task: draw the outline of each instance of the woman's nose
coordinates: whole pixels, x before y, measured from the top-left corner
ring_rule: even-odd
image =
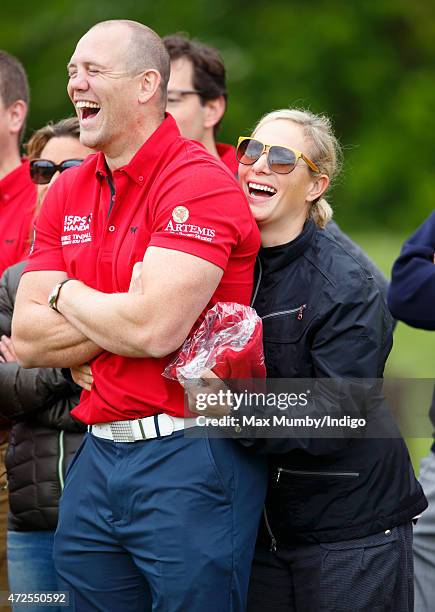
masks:
[[[267,156],[266,152],[264,152],[253,165],[254,172],[270,174],[270,169],[267,162]]]

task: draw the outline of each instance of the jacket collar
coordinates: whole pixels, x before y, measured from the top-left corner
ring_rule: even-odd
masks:
[[[259,252],[259,257],[264,268],[271,272],[284,268],[291,262],[298,258],[309,246],[312,242],[316,231],[316,224],[311,218],[305,222],[304,227],[300,235],[288,243],[272,247],[262,247]]]

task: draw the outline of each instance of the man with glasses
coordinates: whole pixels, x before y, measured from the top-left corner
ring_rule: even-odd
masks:
[[[235,157],[235,151],[233,146],[215,141],[227,106],[226,74],[224,62],[217,49],[208,45],[189,39],[182,35],[176,34],[167,36],[163,40],[171,60],[171,71],[168,86],[168,92],[167,111],[173,115],[183,136],[201,142],[211,154],[220,159],[233,173],[237,174],[238,163]]]
[[[30,178],[28,162],[20,158],[20,149],[21,137],[24,131],[29,99],[29,88],[26,74],[22,65],[16,58],[4,51],[0,51],[0,276],[6,268],[16,263],[25,257],[29,247],[29,234],[36,197],[36,190]],[[4,456],[6,451],[9,428],[8,423],[0,418],[0,590],[7,590],[6,551],[7,505],[7,488],[5,476]]]
[[[182,138],[173,118],[165,115],[170,61],[161,39],[150,29],[136,22],[119,20],[97,24],[80,39],[68,65],[68,92],[79,116],[82,143],[98,152],[80,166],[62,174],[48,192],[36,225],[34,249],[18,290],[13,325],[13,339],[19,360],[23,366],[72,367],[91,362],[90,383],[73,415],[91,428],[67,472],[54,548],[55,566],[76,610],[113,610],[215,612],[244,610],[256,534],[265,494],[266,467],[262,459],[250,456],[232,440],[187,436],[183,431],[195,425],[195,419],[184,418],[184,399],[182,386],[161,376],[172,354],[218,300],[249,304],[253,286],[253,269],[261,238],[238,185],[222,164],[195,142]]]

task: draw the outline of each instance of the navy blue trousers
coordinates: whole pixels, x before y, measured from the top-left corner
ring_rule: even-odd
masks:
[[[61,501],[58,528],[55,536],[54,559],[62,588],[70,592],[73,609],[80,611],[128,612],[240,612],[245,610],[250,570],[257,531],[266,489],[267,472],[264,460],[250,454],[231,439],[186,438],[182,431],[163,438],[133,443],[116,443],[87,434],[69,469]]]

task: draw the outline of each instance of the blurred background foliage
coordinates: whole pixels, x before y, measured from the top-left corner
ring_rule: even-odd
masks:
[[[220,48],[227,65],[230,100],[221,135],[222,140],[234,142],[240,133],[247,134],[260,115],[272,109],[296,104],[330,116],[346,152],[344,169],[332,196],[337,219],[348,228],[406,230],[417,226],[433,207],[435,152],[433,141],[435,130],[435,4],[427,0],[316,0],[307,3],[296,0],[184,0],[122,0],[88,1],[47,0],[42,3],[3,1],[0,28],[0,46],[18,56],[27,68],[32,89],[32,104],[28,126],[31,131],[48,121],[71,114],[72,108],[65,94],[66,64],[78,39],[91,25],[100,20],[123,17],[142,21],[163,35],[176,31],[182,31]]]
[[[47,122],[72,114],[72,108],[66,94],[66,65],[80,36],[93,24],[104,19],[127,18],[143,22],[163,35],[181,30],[219,48],[226,62],[230,97],[220,139],[234,144],[239,134],[246,134],[262,114],[276,108],[297,105],[331,116],[345,153],[344,167],[330,198],[340,225],[367,250],[388,276],[403,241],[433,210],[435,195],[435,4],[429,0],[316,0],[307,3],[296,0],[158,0],[110,0],[91,2],[87,0],[47,0],[43,3],[3,0],[0,27],[0,46],[19,57],[28,71],[32,92],[28,134]],[[434,377],[434,335],[399,324],[387,370],[389,375],[409,377]],[[426,440],[415,445],[414,460],[429,447]]]

